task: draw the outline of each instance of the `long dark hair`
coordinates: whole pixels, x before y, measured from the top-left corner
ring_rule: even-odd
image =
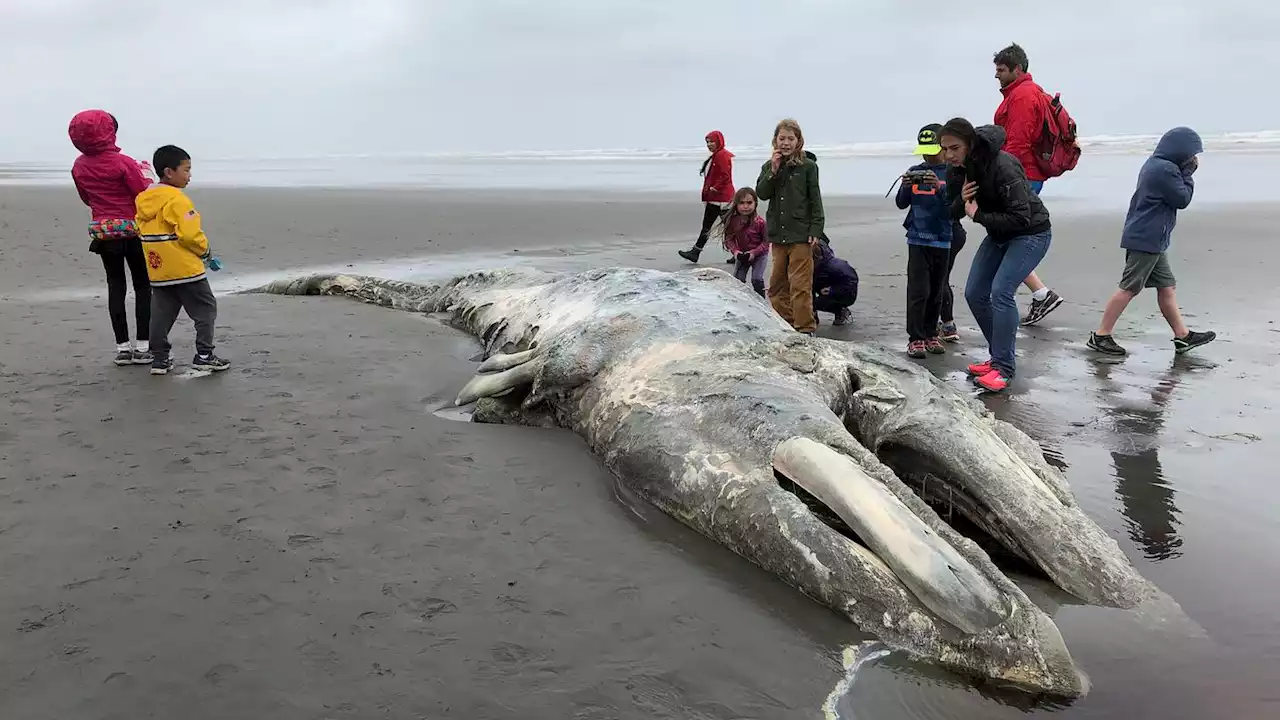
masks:
[[[755,220],[759,212],[759,198],[754,189],[749,186],[745,186],[738,189],[733,197],[732,204],[721,223],[724,238],[721,245],[726,244],[728,240],[735,237],[747,229]],[[738,213],[738,203],[749,197],[756,202],[755,209],[750,216],[744,216]]]
[[[962,140],[966,145],[967,155],[971,155],[978,142],[977,132],[973,125],[966,119],[962,117],[957,117],[949,120],[943,125],[938,137],[949,136],[956,137]]]

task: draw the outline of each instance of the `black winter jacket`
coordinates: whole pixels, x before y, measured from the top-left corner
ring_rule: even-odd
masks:
[[[975,180],[978,185],[977,202],[979,208],[972,221],[984,227],[994,242],[1003,243],[1016,237],[1044,232],[1051,228],[1050,215],[1040,198],[1033,192],[1021,163],[1012,155],[1002,150],[1006,136],[1005,129],[995,125],[985,125],[977,128],[978,139],[963,167],[952,166],[947,173],[948,192],[951,197],[951,217],[957,220],[965,216],[962,188],[966,180]]]

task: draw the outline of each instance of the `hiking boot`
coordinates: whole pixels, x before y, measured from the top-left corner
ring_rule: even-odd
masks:
[[[926,345],[924,341],[914,340],[909,342],[907,348],[907,356],[913,358],[924,358],[926,355]]]
[[[118,349],[113,359],[113,363],[117,366],[127,366],[133,364],[133,356],[134,352],[131,348]]]
[[[678,255],[689,262],[698,263],[701,252],[701,249],[696,247],[690,248],[692,249],[678,251]]]
[[[1120,356],[1126,355],[1127,351],[1115,341],[1111,335],[1100,335],[1092,331],[1086,344],[1089,348],[1107,355]]]
[[[150,370],[150,375],[167,375],[173,369],[174,365],[173,358],[153,359]]]
[[[951,343],[959,342],[960,337],[956,325],[953,321],[952,323],[939,323],[938,328],[938,333],[942,340]]]
[[[1042,300],[1037,300],[1033,299],[1027,314],[1021,321],[1021,325],[1026,326],[1034,325],[1042,320],[1050,313],[1058,308],[1065,301],[1058,294],[1049,289],[1047,296]]]
[[[1212,342],[1216,337],[1216,333],[1212,331],[1199,332],[1189,330],[1187,335],[1181,338],[1174,338],[1173,342],[1176,354],[1182,354],[1196,347]]]
[[[946,350],[941,341],[938,337],[934,337],[925,341],[925,348],[928,353],[933,354],[945,354]]]
[[[993,368],[986,374],[974,377],[973,382],[983,389],[992,392],[1000,392],[1006,389],[1010,383],[1010,379],[1000,370]]]
[[[214,371],[222,371],[227,369],[231,366],[229,362],[211,354],[207,356],[196,355],[192,362],[192,366],[197,369],[204,369]]]
[[[851,311],[847,308],[840,308],[835,314],[833,325],[839,326],[847,324],[851,318]]]
[[[989,360],[981,363],[971,364],[967,366],[967,372],[973,376],[982,376],[991,372],[992,368],[991,361]]]

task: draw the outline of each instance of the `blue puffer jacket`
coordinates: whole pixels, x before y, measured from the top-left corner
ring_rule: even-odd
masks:
[[[1188,207],[1194,192],[1193,168],[1187,164],[1203,150],[1201,138],[1195,131],[1187,127],[1176,127],[1163,135],[1151,157],[1146,160],[1138,175],[1137,185],[1131,200],[1122,235],[1121,248],[1150,253],[1163,253],[1169,248],[1178,210]]]
[[[897,208],[909,210],[903,223],[908,243],[930,247],[947,248],[951,247],[953,222],[949,213],[950,202],[946,180],[948,166],[944,163],[933,165],[921,163],[909,167],[908,171],[932,170],[939,179],[938,185],[927,187],[904,182],[899,188],[895,200]]]
[[[857,294],[859,278],[855,269],[846,261],[837,257],[827,243],[819,242],[814,247],[814,268],[813,289],[815,293],[826,288],[831,288],[832,294]]]

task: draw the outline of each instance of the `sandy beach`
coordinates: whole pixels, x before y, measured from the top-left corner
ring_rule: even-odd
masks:
[[[846,621],[649,507],[634,505],[571,432],[462,423],[440,411],[473,373],[478,344],[430,319],[338,299],[225,295],[219,300],[218,349],[235,367],[218,377],[184,377],[193,335],[185,316],[172,333],[180,375],[153,379],[141,368],[114,368],[101,264],[85,247],[85,209],[71,188],[0,187],[0,368],[6,412],[0,420],[0,717],[20,719],[211,718],[815,718],[842,676],[840,652],[866,639]],[[1138,297],[1116,330],[1132,354],[1121,363],[1099,361],[1083,346],[1120,274],[1122,213],[1056,212],[1053,245],[1039,273],[1068,303],[1018,340],[1019,380],[1010,394],[988,400],[994,412],[1031,434],[1065,472],[1082,506],[1210,638],[1206,645],[1122,613],[1047,600],[1075,657],[1094,682],[1090,695],[1069,707],[1030,710],[1063,718],[1267,718],[1280,714],[1280,630],[1273,601],[1280,589],[1272,461],[1280,445],[1276,372],[1280,303],[1270,291],[1280,258],[1273,240],[1280,204],[1193,207],[1180,216],[1172,256],[1182,307],[1192,328],[1217,330],[1218,341],[1176,360],[1153,295]],[[214,287],[227,292],[311,267],[423,279],[508,263],[575,270],[617,264],[680,270],[702,210],[685,195],[482,191],[200,189],[190,191],[225,267]],[[820,336],[902,346],[906,250],[899,211],[885,198],[849,196],[827,199],[828,235],[862,277],[852,325],[836,328],[823,315]],[[839,706],[846,717],[1025,718],[1019,704],[898,658],[866,667]],[[967,310],[957,303],[963,342],[926,365],[960,387],[963,365],[986,354]],[[979,236],[973,231],[952,280],[959,294]],[[703,263],[723,267],[724,252],[712,246]]]

